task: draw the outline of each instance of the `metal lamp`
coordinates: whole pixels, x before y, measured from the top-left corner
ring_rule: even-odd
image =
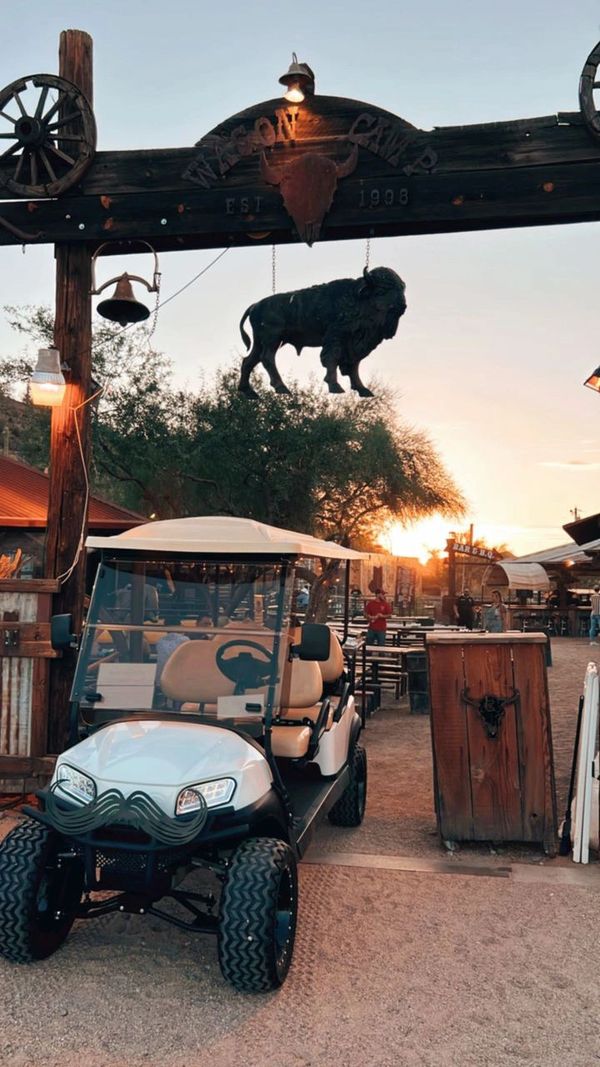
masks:
[[[589,377],[585,380],[584,385],[600,393],[600,365],[592,373]]]
[[[299,63],[297,57],[296,53],[292,53],[292,62],[289,67],[288,71],[279,78],[279,83],[286,86],[287,90],[284,94],[284,99],[291,103],[301,103],[307,94],[314,94],[315,88],[315,77],[311,68],[305,63]]]
[[[66,388],[65,378],[62,372],[59,351],[54,348],[38,350],[38,360],[29,382],[29,393],[32,403],[37,406],[54,407],[60,406],[63,400]]]

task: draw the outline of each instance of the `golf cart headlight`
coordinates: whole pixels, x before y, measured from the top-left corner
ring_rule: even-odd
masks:
[[[200,805],[198,794],[202,795],[209,809],[229,802],[234,792],[236,784],[234,779],[228,778],[223,778],[217,780],[196,784],[182,790],[177,798],[176,809],[176,815],[186,814],[198,810]]]
[[[96,786],[94,780],[87,775],[73,767],[62,762],[57,768],[55,780],[58,788],[64,793],[84,803],[89,803],[95,800],[96,796]]]

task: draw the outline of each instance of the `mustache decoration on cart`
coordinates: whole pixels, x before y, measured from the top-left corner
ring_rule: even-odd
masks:
[[[90,803],[76,810],[66,811],[55,798],[54,791],[60,784],[59,780],[46,797],[46,811],[55,829],[66,836],[86,835],[99,828],[116,824],[126,825],[141,831],[162,844],[172,846],[185,845],[194,839],[203,829],[207,819],[208,811],[205,799],[198,791],[200,809],[192,818],[181,821],[167,816],[151,797],[139,790],[126,797],[116,788],[107,790]]]

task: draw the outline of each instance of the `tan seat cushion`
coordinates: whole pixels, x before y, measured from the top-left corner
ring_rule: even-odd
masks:
[[[338,637],[333,631],[330,631],[330,653],[327,660],[319,662],[318,665],[323,681],[327,683],[332,683],[338,680],[341,676],[345,668],[344,657],[342,647]]]
[[[301,758],[306,755],[311,738],[311,729],[307,726],[292,727],[284,726],[273,726],[271,738],[273,755],[282,758]]]
[[[281,691],[281,706],[287,708],[299,708],[310,707],[319,701],[322,693],[322,676],[317,663],[313,661],[304,661],[297,659],[286,662]]]

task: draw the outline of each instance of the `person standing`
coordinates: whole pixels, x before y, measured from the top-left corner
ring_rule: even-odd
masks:
[[[367,636],[366,641],[367,645],[385,645],[387,624],[387,619],[391,613],[391,606],[386,599],[383,589],[376,589],[374,598],[366,602],[365,607],[365,612],[368,622]]]
[[[591,607],[589,636],[590,644],[598,644],[597,636],[600,631],[600,586],[596,585],[590,599]]]
[[[502,599],[501,593],[497,590],[493,590],[491,596],[491,605],[485,609],[484,616],[484,629],[489,632],[496,633],[504,632],[507,628],[507,609]]]
[[[464,589],[461,595],[456,599],[455,608],[455,617],[459,625],[471,630],[473,629],[475,616],[474,609],[474,601],[467,589]]]

